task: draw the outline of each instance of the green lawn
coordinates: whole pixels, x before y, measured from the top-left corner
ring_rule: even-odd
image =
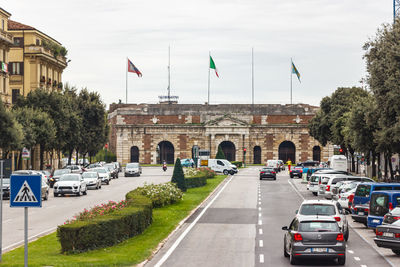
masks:
[[[210,194],[214,188],[223,181],[226,176],[220,175],[212,179],[207,179],[207,185],[203,187],[190,189],[184,194],[183,200],[175,204],[153,210],[153,223],[140,235],[127,240],[115,246],[96,250],[84,253],[69,255],[60,254],[60,246],[55,233],[43,237],[29,244],[29,266],[123,266],[131,266],[141,262],[150,256],[152,252],[157,246],[177,225],[184,218]],[[24,249],[21,247],[3,255],[3,261],[0,266],[24,266]]]

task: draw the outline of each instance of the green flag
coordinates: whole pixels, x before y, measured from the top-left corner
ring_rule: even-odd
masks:
[[[214,62],[211,56],[210,57],[210,69],[214,69],[217,77],[219,78],[218,72]]]

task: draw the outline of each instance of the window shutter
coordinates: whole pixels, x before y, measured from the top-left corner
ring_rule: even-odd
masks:
[[[19,65],[20,63],[20,75],[24,75],[24,62],[20,62]]]

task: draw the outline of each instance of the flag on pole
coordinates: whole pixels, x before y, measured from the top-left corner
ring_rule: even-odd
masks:
[[[292,74],[296,74],[297,78],[298,78],[299,82],[301,82],[300,78],[300,74],[295,66],[293,62],[292,63]]]
[[[210,69],[214,69],[217,77],[219,78],[218,71],[213,60],[211,56],[210,57]]]
[[[139,76],[137,77],[142,77],[142,74],[130,60],[128,58],[128,72],[132,72],[137,74]]]

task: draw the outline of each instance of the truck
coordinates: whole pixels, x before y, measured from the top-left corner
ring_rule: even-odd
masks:
[[[342,155],[334,155],[329,158],[329,168],[330,168],[337,171],[347,171],[347,160],[346,156]]]

